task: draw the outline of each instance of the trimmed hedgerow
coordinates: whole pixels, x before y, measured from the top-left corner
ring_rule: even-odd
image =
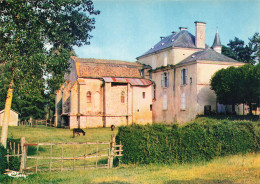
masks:
[[[147,125],[138,125],[124,126],[120,127],[116,139],[117,143],[121,142],[124,145],[123,150],[123,157],[122,159],[123,163],[138,163],[142,164],[157,163],[174,163],[195,162],[203,160],[209,160],[217,156],[222,156],[241,153],[244,154],[248,152],[256,152],[260,150],[259,143],[260,142],[259,133],[256,126],[251,122],[194,122],[187,125],[179,127],[180,126],[175,125],[171,127],[159,124]]]

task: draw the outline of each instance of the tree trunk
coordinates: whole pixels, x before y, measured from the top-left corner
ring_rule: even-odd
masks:
[[[13,83],[13,79],[9,85],[5,106],[4,119],[3,117],[2,128],[1,141],[2,145],[6,148],[7,144],[8,126],[10,118],[10,113],[12,100],[13,94],[13,88],[14,84]]]
[[[236,114],[235,107],[235,103],[232,103],[232,115],[235,115]]]
[[[249,106],[249,115],[253,115],[252,108],[252,103],[250,101]]]

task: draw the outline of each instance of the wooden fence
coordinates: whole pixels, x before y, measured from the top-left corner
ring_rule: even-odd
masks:
[[[21,155],[21,144],[19,143],[14,142],[10,141],[8,141],[7,148],[7,155],[6,155],[8,163],[9,163],[11,156],[12,157],[21,157],[22,153]],[[8,171],[9,169],[9,164],[8,165]]]
[[[122,156],[122,151],[123,145],[116,145],[115,140],[114,134],[109,142],[95,142],[73,143],[27,143],[24,137],[21,138],[21,143],[18,147],[18,152],[15,154],[8,154],[7,159],[11,156],[20,156],[21,160],[20,167],[20,172],[29,172],[50,171],[54,171],[73,170],[77,169],[98,168],[112,168],[114,158]],[[79,154],[81,155],[77,155],[76,152]],[[49,154],[46,152],[49,151]],[[29,152],[33,152],[33,154]],[[70,153],[70,155],[67,154]]]
[[[29,126],[34,127],[39,125],[43,125],[52,127],[56,127],[55,126],[50,120],[36,120],[28,119],[30,120],[20,121],[18,122],[18,126]]]

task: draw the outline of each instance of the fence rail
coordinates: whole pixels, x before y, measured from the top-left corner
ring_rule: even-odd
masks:
[[[55,127],[54,123],[53,123],[49,120],[45,119],[47,120],[38,120],[28,119],[30,120],[18,121],[18,126],[31,126],[31,127],[35,126],[37,127],[39,125],[43,125],[53,127]]]
[[[76,142],[68,143],[27,143],[24,137],[21,138],[21,143],[9,142],[7,158],[9,160],[10,157],[16,156],[20,157],[21,162],[20,165],[20,172],[28,172],[32,171],[36,173],[40,171],[54,171],[73,170],[78,169],[101,168],[113,168],[113,163],[114,157],[119,157],[123,156],[122,151],[122,145],[115,145],[115,137],[116,136],[112,135],[111,140],[106,142],[92,142],[74,143]],[[33,155],[27,151],[30,150],[34,150]],[[73,155],[68,156],[68,152]],[[80,161],[79,165],[75,164]],[[31,147],[29,150],[27,147]],[[59,167],[57,166],[59,163]],[[102,160],[100,159],[105,158]],[[71,162],[73,163],[66,163]]]

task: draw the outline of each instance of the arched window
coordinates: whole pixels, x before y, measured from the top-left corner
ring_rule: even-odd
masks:
[[[91,103],[91,92],[89,90],[87,93],[87,103]]]
[[[125,92],[123,90],[121,93],[121,103],[125,103]]]

